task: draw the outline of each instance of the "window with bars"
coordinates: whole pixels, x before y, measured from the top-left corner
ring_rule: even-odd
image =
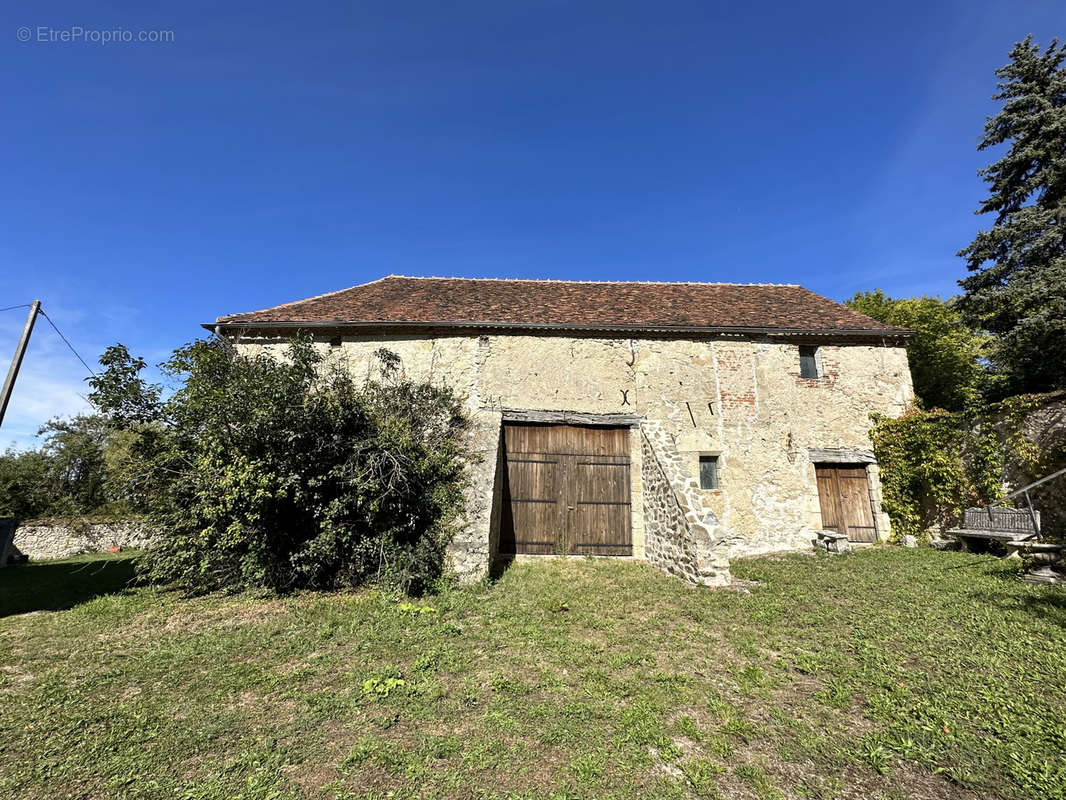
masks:
[[[699,476],[701,489],[719,489],[718,463],[718,456],[699,456]]]

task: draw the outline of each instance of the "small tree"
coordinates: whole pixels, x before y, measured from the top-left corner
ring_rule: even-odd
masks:
[[[1043,53],[1029,36],[1010,50],[1010,63],[997,70],[999,92],[993,98],[1004,102],[1001,111],[987,120],[978,150],[1007,145],[1004,156],[979,172],[989,187],[989,194],[976,213],[996,215],[992,229],[979,232],[973,242],[957,254],[966,259],[971,275],[960,282],[965,292],[958,305],[969,325],[997,334],[991,358],[1001,378],[1000,395],[1066,387],[1066,67],[1066,52],[1055,39]]]
[[[118,476],[121,466],[125,435],[112,430],[100,415],[79,415],[72,418],[56,418],[45,424],[38,433],[43,443],[38,449],[23,451],[9,450],[0,457],[0,515],[9,515],[24,519],[47,516],[60,517],[95,515],[120,516],[129,512]]]
[[[20,519],[30,519],[45,515],[50,510],[54,500],[49,474],[49,461],[46,455],[39,450],[18,451],[14,449],[8,449],[0,458],[0,516],[11,516]]]
[[[981,364],[989,339],[965,325],[953,301],[928,296],[894,299],[878,289],[872,292],[859,292],[845,302],[851,308],[881,322],[915,331],[907,343],[907,352],[916,395],[925,408],[941,408],[953,411],[960,410],[976,401],[987,378],[987,371]]]
[[[50,483],[53,487],[53,513],[57,515],[85,514],[104,509],[112,503],[111,489],[105,456],[112,434],[103,418],[97,415],[81,415],[68,419],[53,419],[38,432],[44,439],[43,453],[48,458]]]
[[[93,381],[92,401],[110,415],[114,425],[137,431],[130,493],[142,503],[159,538],[141,566],[148,578],[198,591],[222,588],[332,588],[382,580],[417,592],[442,573],[446,546],[453,523],[462,508],[465,455],[462,444],[466,421],[451,391],[403,378],[393,354],[381,351],[381,378],[357,384],[345,369],[324,359],[308,341],[292,341],[282,357],[240,355],[226,340],[197,341],[177,351],[161,368],[183,384],[168,400],[140,376],[145,364],[117,345],[104,354],[105,371]]]

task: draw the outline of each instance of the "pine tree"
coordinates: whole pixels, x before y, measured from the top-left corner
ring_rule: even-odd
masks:
[[[1066,386],[1066,67],[1066,51],[1055,39],[1043,53],[1030,36],[1012,48],[1009,63],[996,71],[999,91],[992,99],[1004,101],[1001,111],[987,120],[978,150],[1008,144],[1004,157],[979,172],[989,187],[989,195],[976,212],[997,214],[993,228],[979,232],[973,242],[960,252],[972,274],[959,282],[965,291],[958,307],[969,324],[996,334],[991,360],[1002,381],[1001,392],[1045,391]]]

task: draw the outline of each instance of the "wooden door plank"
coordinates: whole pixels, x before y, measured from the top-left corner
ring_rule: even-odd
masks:
[[[517,426],[505,425],[504,429],[505,459],[504,515],[501,521],[500,552],[520,554],[550,554],[557,551],[557,536],[561,528],[560,511],[560,459],[546,450],[551,440],[547,426]]]
[[[838,477],[841,489],[841,505],[844,511],[849,540],[857,542],[876,542],[876,528],[870,496],[868,480],[865,469],[841,469]]]
[[[574,492],[572,501],[570,547],[572,553],[602,555],[632,555],[630,462],[628,456],[627,430],[623,430],[621,437],[615,431],[605,431],[585,448],[595,452],[574,458],[571,485]]]
[[[845,534],[852,542],[874,542],[878,538],[870,495],[866,467],[862,465],[834,465],[816,465],[816,475],[823,528]]]
[[[834,471],[830,468],[816,467],[816,481],[818,490],[823,529],[836,531],[840,534],[842,525],[839,513],[839,504],[837,500]]]
[[[504,424],[505,472],[504,514],[501,524],[500,551],[533,554],[566,553],[609,555],[632,555],[629,443],[629,430],[575,425],[538,425]]]

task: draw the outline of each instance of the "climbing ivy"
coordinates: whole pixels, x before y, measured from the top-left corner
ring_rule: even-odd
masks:
[[[956,522],[964,507],[997,501],[1001,498],[1000,476],[1002,471],[997,432],[981,424],[973,425],[964,412],[928,411],[913,409],[901,417],[893,419],[877,415],[872,433],[876,456],[880,467],[884,509],[891,519],[894,534],[922,536],[931,526],[948,527]]]
[[[897,419],[876,415],[871,435],[881,474],[883,507],[892,521],[894,535],[924,535],[931,527],[947,528],[957,523],[965,507],[993,504],[1008,504],[1004,497],[1004,481],[1041,476],[1060,466],[1066,454],[1066,446],[1057,439],[1042,440],[1030,430],[1033,412],[1041,406],[1041,395],[1019,395],[993,404],[973,406],[958,412],[912,409]]]
[[[1036,439],[1028,434],[1027,423],[1031,414],[1039,406],[1036,395],[1017,395],[990,406],[990,411],[996,415],[1000,422],[1000,432],[1004,447],[1009,459],[1027,473],[1036,474],[1046,471],[1051,453],[1043,451]]]

